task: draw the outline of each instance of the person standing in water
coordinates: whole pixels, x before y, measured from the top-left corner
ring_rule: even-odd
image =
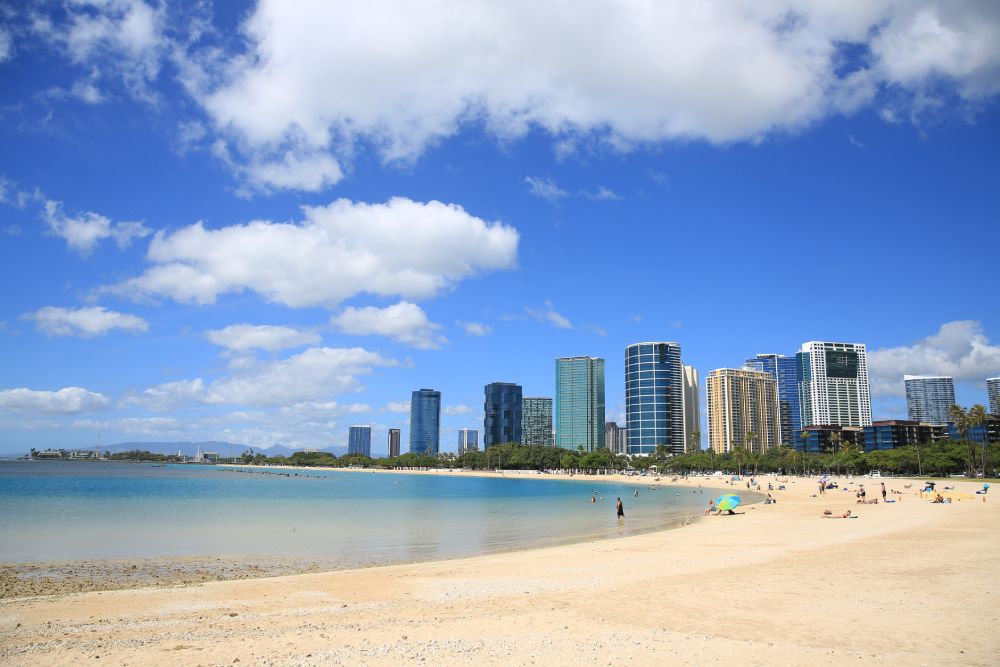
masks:
[[[624,511],[622,502],[620,496],[617,499],[616,507],[617,517],[620,518],[624,518]]]

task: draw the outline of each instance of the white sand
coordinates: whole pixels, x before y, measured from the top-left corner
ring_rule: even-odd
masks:
[[[137,589],[0,601],[0,662],[13,665],[90,664],[322,664],[392,664],[421,659],[430,664],[633,664],[726,662],[744,664],[998,664],[1000,608],[1000,518],[995,497],[986,503],[972,493],[979,485],[959,480],[955,503],[935,506],[916,497],[919,482],[888,480],[891,489],[913,484],[898,503],[858,506],[852,493],[833,491],[814,499],[814,480],[793,481],[774,506],[754,505],[738,516],[709,517],[691,526],[647,535],[458,560],[276,578],[208,583],[190,587]],[[859,520],[820,519],[824,509],[858,511]],[[879,483],[866,480],[871,499]]]

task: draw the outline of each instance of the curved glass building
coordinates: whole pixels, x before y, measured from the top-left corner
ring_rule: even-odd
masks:
[[[441,395],[439,391],[428,389],[421,389],[412,392],[410,410],[409,452],[413,453],[437,455],[439,450]]]
[[[685,450],[684,407],[684,373],[681,361],[681,349],[679,344],[674,342],[646,342],[629,345],[625,353],[625,373],[627,448],[629,454],[653,454],[658,445],[664,445],[670,453],[683,454]]]

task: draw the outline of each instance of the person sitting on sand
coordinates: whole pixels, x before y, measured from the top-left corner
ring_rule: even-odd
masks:
[[[852,518],[857,515],[853,515],[851,510],[848,510],[843,514],[834,515],[830,510],[825,510],[822,516],[822,518],[834,519],[839,518]]]
[[[707,516],[715,511],[715,503],[714,499],[709,501],[708,506],[704,513],[705,516]]]
[[[931,503],[938,504],[944,503],[944,498],[939,492]]]

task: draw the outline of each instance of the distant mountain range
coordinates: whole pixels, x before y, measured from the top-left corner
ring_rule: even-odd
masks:
[[[215,441],[191,442],[183,441],[179,442],[127,442],[101,446],[102,452],[117,453],[134,450],[147,451],[155,454],[174,455],[179,451],[186,456],[195,456],[199,450],[203,453],[210,452],[218,453],[222,457],[239,456],[251,448],[256,453],[262,453],[270,457],[279,456],[288,456],[302,449],[294,449],[278,443],[267,448],[254,448],[244,444]],[[341,456],[347,452],[347,448],[342,446],[332,446],[319,450]],[[66,448],[68,452],[91,448]]]

